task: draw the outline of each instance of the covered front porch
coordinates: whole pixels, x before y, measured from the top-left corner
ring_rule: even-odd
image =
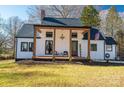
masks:
[[[63,27],[59,26],[61,27],[56,26],[58,27],[52,26],[46,26],[38,25],[34,25],[34,43],[33,54],[32,59],[37,60],[53,60],[51,61],[60,60],[67,60],[71,62],[72,61],[79,60],[90,59],[90,27],[85,27],[87,26],[81,27]],[[52,46],[52,50],[51,55],[37,55],[37,51],[36,48],[38,47],[37,44],[37,33],[41,33],[41,28],[42,30],[42,31],[46,29],[52,29],[53,31]],[[72,32],[75,31],[79,32],[83,34],[84,33],[88,33],[88,42],[87,53],[87,57],[82,57],[80,52],[82,52],[77,50],[79,50],[81,49],[76,50],[79,52],[78,53],[77,55],[74,55],[73,51],[71,50],[73,50],[74,42],[76,43],[75,41],[79,41],[77,40],[73,40],[72,37]],[[58,36],[57,35],[63,30],[67,30],[68,32],[68,40],[64,40],[67,42],[62,44],[65,45],[67,49],[66,50],[65,52],[63,49],[62,53],[63,51],[63,55],[58,54],[57,51],[61,49],[59,48],[63,48],[64,47],[60,45],[57,43],[61,41],[58,40]],[[82,45],[77,42],[78,48],[81,47],[81,46]],[[41,41],[41,45],[44,46],[43,44],[44,42],[42,43]],[[63,37],[59,37],[62,39],[63,39]],[[45,53],[47,52],[45,51],[44,51]],[[61,30],[60,32],[58,31]],[[39,49],[38,51],[40,51]]]

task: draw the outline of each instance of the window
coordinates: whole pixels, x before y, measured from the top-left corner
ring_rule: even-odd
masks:
[[[52,54],[53,48],[53,41],[51,40],[46,40],[45,47],[45,54]]]
[[[51,32],[46,32],[46,37],[53,37],[53,33]]]
[[[106,45],[106,51],[112,51],[112,45]]]
[[[21,51],[28,51],[28,42],[21,42]]]
[[[26,51],[24,52],[29,51],[33,51],[33,42],[21,42],[21,51]]]
[[[33,51],[33,42],[29,42],[29,51]]]
[[[75,32],[72,33],[72,38],[77,38],[77,33]]]
[[[97,51],[97,44],[91,44],[91,51]]]

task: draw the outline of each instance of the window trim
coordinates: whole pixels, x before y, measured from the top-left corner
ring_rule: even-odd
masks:
[[[105,49],[106,51],[111,52],[113,50],[112,47],[113,49],[112,45],[106,45]],[[107,50],[107,46],[111,46],[111,50]]]
[[[53,32],[46,32],[46,38],[53,38]],[[50,37],[47,36],[47,33],[52,33],[52,36]]]
[[[28,52],[28,42],[21,42],[21,52]],[[22,50],[22,44],[25,43],[27,44],[27,50],[26,51]]]
[[[91,44],[90,47],[91,47],[90,51],[97,52],[97,44]],[[95,45],[96,46],[96,50],[93,49],[92,51],[92,45]]]

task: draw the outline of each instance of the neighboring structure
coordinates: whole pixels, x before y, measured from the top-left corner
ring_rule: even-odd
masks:
[[[88,58],[93,59],[102,59],[102,60],[106,59],[110,59],[115,60],[116,56],[116,44],[115,40],[111,37],[105,37],[100,31],[95,28],[92,28],[87,26],[83,26],[81,23],[80,19],[76,18],[54,18],[46,17],[42,20],[42,24],[24,24],[17,34],[16,39],[16,60],[25,59],[31,59],[56,60],[80,60]]]

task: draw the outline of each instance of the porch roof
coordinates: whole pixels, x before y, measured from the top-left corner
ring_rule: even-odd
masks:
[[[60,27],[69,28],[67,27],[72,28],[70,27],[76,28],[80,28],[87,27],[89,26],[84,26],[81,22],[80,18],[59,18],[45,17],[42,21],[42,25],[40,20],[36,20],[36,21],[29,24],[28,22],[28,24],[24,24],[18,32],[16,36],[17,37],[23,38],[24,37],[33,37],[34,35],[34,25],[44,26],[47,27],[47,26],[52,27]],[[40,37],[38,35],[37,33],[37,37]]]

